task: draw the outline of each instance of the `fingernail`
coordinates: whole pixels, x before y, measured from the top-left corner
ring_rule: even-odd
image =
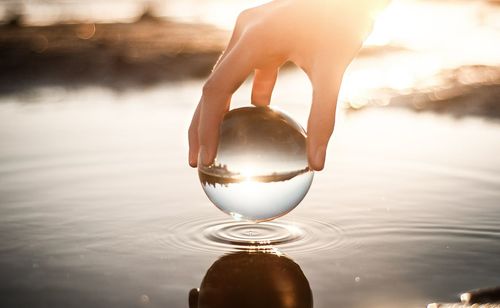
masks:
[[[314,162],[313,160],[314,165],[314,169],[318,171],[322,170],[324,167],[326,152],[326,146],[321,146],[317,147],[314,153]]]
[[[200,149],[200,160],[203,165],[206,166],[210,164],[208,152],[207,148],[205,146],[201,146]]]
[[[198,152],[193,151],[190,149],[188,156],[188,162],[191,167],[195,167],[197,166],[198,158]]]

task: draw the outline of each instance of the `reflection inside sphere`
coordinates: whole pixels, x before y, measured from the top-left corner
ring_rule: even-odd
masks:
[[[192,289],[189,294],[189,308],[257,308],[313,308],[312,292],[305,276],[298,264],[284,255],[261,251],[243,251],[226,255],[217,260],[208,270],[199,289]]]
[[[232,110],[226,114],[221,125],[217,155],[212,165],[206,167],[199,163],[199,175],[202,186],[208,197],[217,207],[235,218],[258,222],[274,219],[287,213],[297,206],[305,196],[312,182],[313,173],[308,166],[306,150],[306,135],[304,129],[295,121],[283,112],[267,107],[245,107]]]

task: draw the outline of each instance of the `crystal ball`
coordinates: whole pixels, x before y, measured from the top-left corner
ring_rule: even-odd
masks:
[[[214,205],[237,220],[244,220],[256,222],[268,221],[284,215],[292,210],[303,200],[309,189],[313,179],[313,172],[308,165],[306,149],[306,132],[293,118],[280,111],[269,107],[244,107],[229,111],[225,116],[220,127],[219,141],[216,158],[210,166],[204,166],[199,162],[198,172],[200,181],[205,192]]]

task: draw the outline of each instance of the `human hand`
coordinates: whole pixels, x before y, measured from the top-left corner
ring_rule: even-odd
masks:
[[[202,96],[194,114],[189,130],[189,165],[196,167],[199,159],[202,164],[207,165],[213,162],[217,151],[220,124],[229,107],[232,95],[253,71],[254,76],[251,100],[252,104],[259,106],[269,105],[279,69],[285,62],[291,61],[304,70],[311,82],[313,89],[312,103],[307,128],[307,146],[308,160],[310,168],[318,171],[324,168],[327,145],[334,127],[337,99],[344,71],[357,53],[371,28],[373,11],[385,0],[357,0],[353,1],[331,0],[279,0],[243,11],[239,16],[227,47],[204,86]]]

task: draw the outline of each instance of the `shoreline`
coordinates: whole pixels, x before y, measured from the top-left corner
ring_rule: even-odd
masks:
[[[68,24],[59,24],[47,26],[29,26],[7,25],[0,26],[0,95],[10,94],[27,89],[50,85],[78,86],[99,85],[117,89],[133,86],[146,86],[165,81],[204,77],[208,75],[221,53],[229,36],[227,32],[206,24],[187,24],[149,17],[141,19],[134,23]]]
[[[475,116],[500,120],[500,67],[481,65],[465,65],[454,69],[441,71],[435,78],[442,82],[431,87],[410,89],[408,93],[400,92],[390,89],[379,89],[373,96],[360,101],[347,101],[343,102],[349,113],[374,107],[381,108],[404,108],[419,112],[430,112],[447,114],[458,118],[466,116]]]
[[[45,26],[24,26],[16,23],[0,25],[0,97],[12,95],[49,86],[61,86],[71,88],[99,86],[119,91],[127,89],[153,86],[166,82],[194,79],[202,79],[208,76],[228,41],[230,33],[210,25],[175,22],[145,14],[134,23],[89,23],[57,24]],[[378,89],[360,101],[339,102],[351,112],[373,107],[400,107],[415,110],[450,114],[457,117],[476,116],[500,119],[500,66],[469,65],[442,72],[436,77],[443,83],[432,88],[415,88],[403,93],[390,89]],[[382,54],[405,51],[402,47],[389,45],[364,47],[357,57],[372,57]],[[293,65],[285,64],[284,69],[291,69]]]
[[[0,25],[0,95],[10,94],[28,89],[52,85],[75,86],[85,86],[98,85],[116,89],[154,85],[159,83],[186,79],[207,78],[231,36],[229,32],[207,24],[182,23],[145,14],[134,23],[87,23],[57,24],[45,26],[25,26],[16,22]],[[397,46],[376,47],[363,48],[359,56],[371,56],[382,53],[400,51],[405,49]],[[285,64],[284,69],[294,66],[290,64]]]

